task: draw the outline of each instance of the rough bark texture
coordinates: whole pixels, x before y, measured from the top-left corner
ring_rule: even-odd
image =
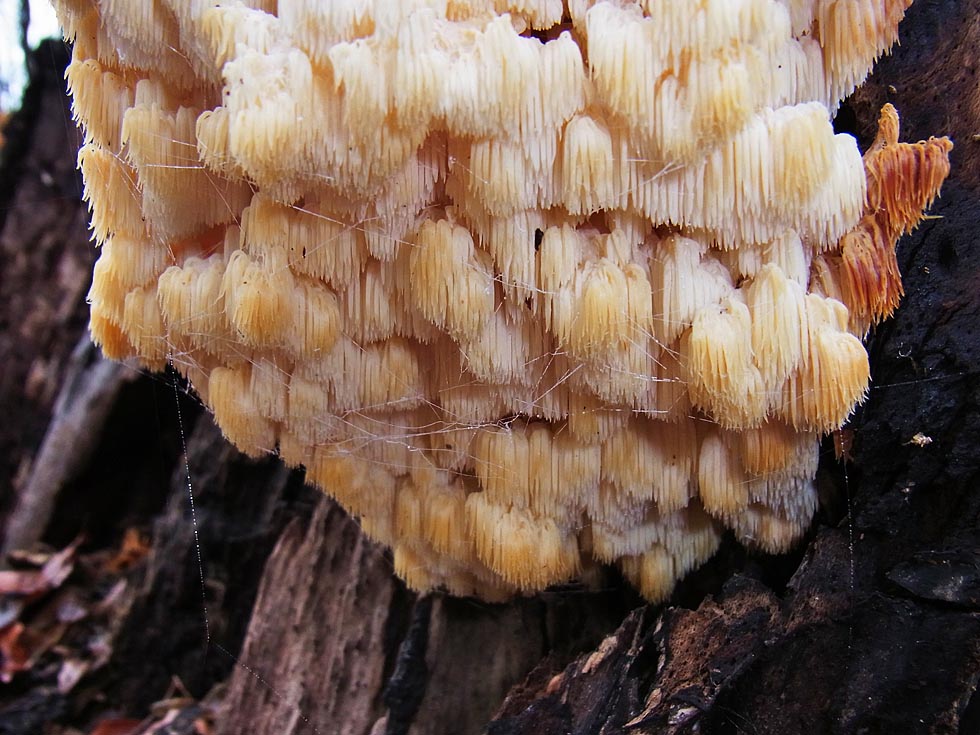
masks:
[[[506,605],[414,595],[392,577],[390,556],[361,537],[355,524],[292,471],[239,456],[172,378],[108,367],[79,344],[91,259],[74,164],[75,135],[60,91],[63,50],[56,43],[40,49],[25,110],[8,129],[0,182],[0,366],[0,406],[0,515],[7,543],[41,540],[60,548],[84,531],[88,549],[111,548],[131,526],[153,534],[149,558],[131,571],[123,605],[112,629],[109,662],[62,694],[41,666],[0,689],[0,733],[36,733],[45,722],[87,729],[106,713],[142,718],[176,678],[194,698],[206,697],[218,733],[654,733],[980,733],[980,474],[980,112],[980,0],[915,2],[901,28],[901,44],[842,110],[837,122],[868,144],[881,103],[890,101],[900,110],[905,141],[945,133],[954,138],[953,173],[929,219],[898,249],[907,295],[898,313],[870,336],[874,382],[867,403],[853,419],[854,462],[842,469],[828,449],[820,474],[824,507],[803,549],[780,559],[748,555],[730,543],[709,566],[684,582],[668,607],[647,607],[612,576],[600,591],[570,586]],[[167,732],[191,733],[199,705],[187,705]]]

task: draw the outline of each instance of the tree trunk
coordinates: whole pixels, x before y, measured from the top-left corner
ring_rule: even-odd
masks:
[[[0,516],[7,550],[42,542],[61,549],[81,535],[80,561],[117,547],[128,529],[143,529],[151,539],[147,556],[117,577],[126,584],[101,629],[108,652],[70,689],[57,684],[64,665],[54,647],[0,690],[0,733],[35,733],[43,722],[88,731],[102,718],[143,717],[176,687],[190,698],[169,701],[170,733],[192,733],[207,720],[215,733],[611,733],[980,732],[980,477],[980,90],[975,50],[980,47],[980,0],[915,2],[901,28],[901,43],[838,114],[837,126],[869,144],[881,104],[890,100],[900,111],[904,141],[948,133],[955,142],[952,173],[929,219],[898,247],[907,296],[897,314],[868,337],[874,379],[867,401],[844,432],[853,437],[852,462],[839,464],[828,440],[821,464],[822,511],[800,550],[780,558],[746,553],[729,539],[713,561],[682,583],[668,606],[647,606],[612,575],[600,590],[571,585],[504,605],[410,593],[393,575],[390,555],[367,540],[336,505],[271,459],[257,463],[237,453],[174,378],[105,363],[84,340],[84,301],[92,260],[73,162],[77,140],[61,90],[64,48],[47,43],[35,53],[33,81],[23,110],[8,127],[0,174],[0,365],[0,400],[6,415],[0,427]],[[21,618],[32,624],[41,600],[23,608]],[[62,650],[80,644],[66,632]]]

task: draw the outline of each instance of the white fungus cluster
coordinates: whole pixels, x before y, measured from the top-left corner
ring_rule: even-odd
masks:
[[[396,571],[412,586],[496,599],[588,574],[596,562],[617,564],[649,599],[663,598],[681,576],[713,554],[726,527],[746,544],[773,552],[787,549],[808,526],[818,502],[813,484],[819,435],[839,427],[867,389],[869,363],[859,337],[893,308],[901,289],[894,270],[885,297],[875,282],[900,232],[912,226],[942,177],[913,197],[916,210],[896,225],[869,196],[873,160],[863,160],[852,137],[834,134],[830,114],[895,39],[906,0],[253,0],[56,0],[63,26],[75,45],[68,77],[86,142],[79,156],[100,253],[91,294],[93,334],[108,355],[159,368],[170,360],[190,381],[229,439],[248,454],[276,452],[359,517],[367,534],[393,547]],[[882,178],[940,168],[947,145],[929,160],[887,169]]]

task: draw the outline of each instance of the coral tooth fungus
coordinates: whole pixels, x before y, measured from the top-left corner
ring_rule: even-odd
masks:
[[[79,157],[100,255],[91,292],[93,336],[108,356],[159,368],[171,360],[209,407],[228,438],[247,454],[278,453],[359,517],[365,532],[394,549],[395,569],[412,587],[499,599],[589,574],[597,562],[617,565],[648,599],[664,599],[678,579],[713,554],[726,527],[747,545],[774,552],[786,550],[807,528],[817,504],[813,482],[819,436],[840,427],[868,388],[868,358],[860,338],[893,311],[902,292],[894,251],[896,239],[917,223],[948,172],[948,140],[898,144],[898,115],[886,106],[878,140],[862,159],[853,137],[834,134],[830,115],[896,38],[908,0],[558,0],[152,1],[55,0],[75,56],[67,74],[86,141]]]

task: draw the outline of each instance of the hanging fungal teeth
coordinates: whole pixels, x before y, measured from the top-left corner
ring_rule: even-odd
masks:
[[[506,583],[523,589],[540,588],[572,578],[578,570],[580,555],[575,535],[572,531],[563,529],[550,517],[542,517],[527,509],[506,506],[490,501],[484,493],[477,492],[469,495],[466,501],[466,519],[468,535],[472,538],[477,557]]]
[[[839,427],[868,390],[868,358],[859,338],[894,310],[902,293],[894,242],[917,224],[948,173],[949,140],[898,143],[898,114],[884,107],[876,141],[862,157],[853,138],[834,134],[830,115],[893,41],[909,0],[706,0],[696,3],[643,0],[291,0],[112,2],[54,0],[74,54],[67,76],[86,141],[79,155],[95,240],[102,250],[90,294],[92,335],[108,356],[159,369],[168,361],[185,374],[230,441],[252,456],[276,452],[360,519],[364,532],[393,548],[395,570],[410,586],[499,600],[574,578],[596,579],[598,563],[614,564],[650,600],[664,599],[678,579],[713,554],[726,527],[748,546],[782,552],[804,533],[815,511],[816,448],[821,434]]]

